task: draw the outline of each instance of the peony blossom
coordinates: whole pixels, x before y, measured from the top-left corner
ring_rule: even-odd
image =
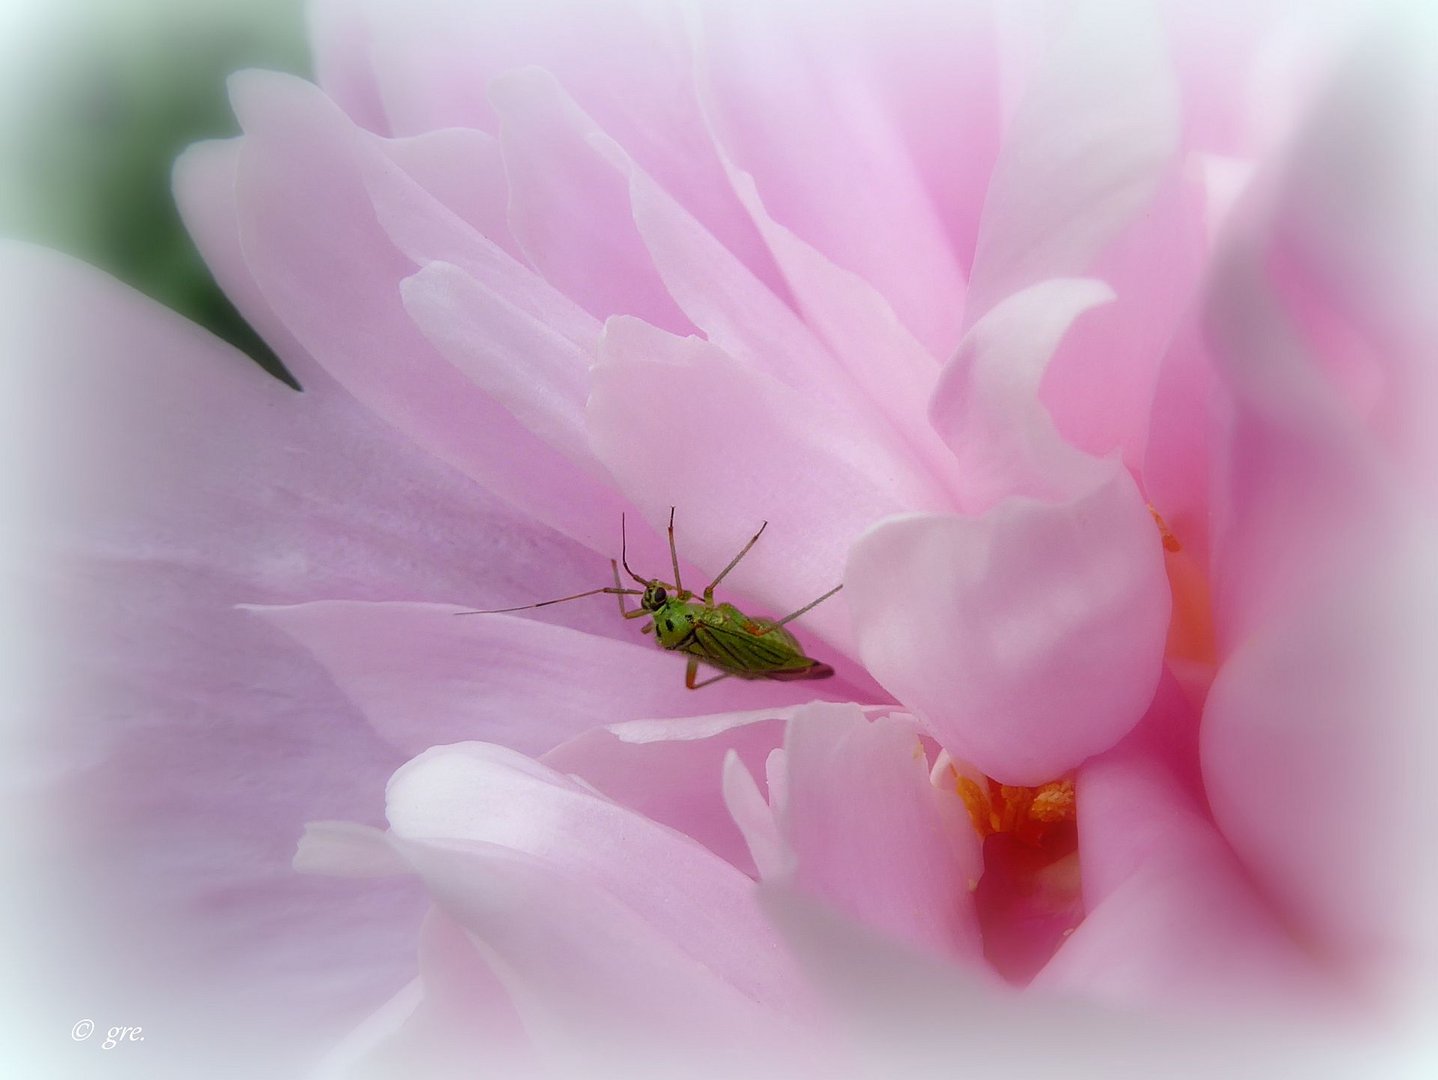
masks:
[[[27,365],[14,399],[38,402],[27,622],[61,645],[40,658],[24,796],[47,810],[23,851],[56,864],[23,898],[57,978],[36,988],[47,1023],[146,1024],[147,1038],[102,1063],[140,1075],[509,1076],[1010,1074],[1375,1075],[1397,1065],[1404,1018],[1431,1000],[1433,755],[1435,551],[1433,20],[1415,11],[1099,3],[1027,10],[1005,5],[478,4],[320,1],[310,9],[316,80],[248,70],[229,83],[240,137],[191,147],[174,169],[178,206],[217,280],[304,386],[297,394],[182,319],[63,256],[13,245],[5,253]],[[835,669],[825,681],[724,680],[701,690],[606,597],[458,619],[609,586],[619,548],[643,578],[670,579],[669,508],[683,583],[699,590],[767,523],[718,593],[747,613],[778,618],[843,585],[790,626],[808,654]]]

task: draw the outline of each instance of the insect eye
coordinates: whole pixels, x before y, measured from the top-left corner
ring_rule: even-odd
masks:
[[[653,591],[653,595],[652,599],[655,604],[664,604],[667,600],[667,595],[666,590],[661,587],[656,587]]]

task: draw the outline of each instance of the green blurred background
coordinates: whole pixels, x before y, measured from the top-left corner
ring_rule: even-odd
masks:
[[[218,289],[180,222],[170,188],[170,166],[180,150],[195,140],[238,134],[226,97],[225,77],[235,69],[256,66],[310,75],[301,0],[251,0],[247,3],[186,0],[68,0],[58,4],[11,3],[0,15],[0,101],[3,106],[3,176],[0,180],[0,233],[61,249],[96,265],[238,346],[271,372],[285,378],[282,365],[237,314]]]

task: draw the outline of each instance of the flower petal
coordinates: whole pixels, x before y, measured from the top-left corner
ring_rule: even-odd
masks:
[[[1064,442],[1038,392],[1048,364],[1074,320],[1090,309],[1114,299],[1107,285],[1091,279],[1055,279],[1023,290],[999,303],[971,328],[939,379],[929,409],[931,423],[957,459],[963,486],[962,508],[971,512],[985,510],[1007,494],[1060,500],[1092,486],[1111,469]]]
[[[734,1022],[763,1024],[765,1010],[779,1017],[799,1007],[798,987],[757,908],[750,879],[691,840],[603,799],[546,767],[499,747],[470,743],[430,750],[397,771],[389,786],[388,809],[392,829],[410,860],[442,905],[500,960],[526,1026],[540,1042],[609,1030],[665,1031],[679,1037],[715,1036]]]
[[[1143,723],[1118,746],[1080,766],[1076,786],[1086,917],[1031,985],[1037,991],[1082,993],[1126,1007],[1156,1008],[1178,1016],[1195,1007],[1237,1015],[1318,1005],[1320,995],[1334,990],[1257,893],[1204,811],[1201,791],[1176,771],[1192,765],[1198,717],[1172,678],[1168,678]]]
[[[403,139],[379,140],[374,142],[407,176],[481,235],[499,246],[517,260],[523,257],[509,228],[505,210],[509,200],[509,182],[499,141],[488,133],[467,129],[445,129]]]
[[[981,974],[911,952],[787,887],[761,885],[763,901],[788,945],[836,1013],[827,1044],[855,1075],[941,1077],[953,1074],[955,1054],[961,1054],[965,1068],[978,1075],[1030,1077],[1061,1073],[1072,1077],[1161,1076],[1184,1080],[1208,1080],[1217,1075],[1259,1080],[1295,1069],[1303,1075],[1336,1079],[1367,1075],[1371,1067],[1395,1071],[1404,1056],[1389,1040],[1390,1032],[1333,1023],[1322,1025],[1272,1016],[1226,1020],[1204,1013],[1167,1017],[1030,991],[1019,993],[984,979]],[[962,1047],[956,1050],[956,1018],[962,1018]]]
[[[1435,757],[1435,568],[1432,309],[1425,296],[1438,278],[1431,228],[1433,166],[1423,113],[1434,89],[1432,18],[1394,10],[1339,70],[1276,171],[1257,177],[1227,236],[1212,280],[1206,321],[1231,422],[1221,436],[1216,504],[1221,526],[1214,545],[1217,621],[1225,660],[1205,709],[1201,754],[1215,818],[1250,871],[1327,957],[1379,986],[1426,980],[1436,942],[1430,910],[1438,887],[1427,832],[1437,808],[1426,771]]]
[[[1012,498],[975,519],[914,514],[882,522],[853,547],[845,580],[862,658],[886,689],[917,713],[945,749],[1003,783],[1030,785],[1048,782],[1124,736],[1145,712],[1160,674],[1170,603],[1159,538],[1147,509],[1126,473],[1118,472],[1106,483],[1066,503],[1044,504]]]
[[[364,9],[346,0],[313,0],[306,8],[308,33],[318,85],[356,122],[371,131],[388,134],[389,124],[372,57],[374,41]]]
[[[932,358],[899,326],[887,304],[861,278],[840,269],[771,220],[750,188],[741,184],[741,194],[774,253],[802,311],[820,333],[816,333],[779,297],[616,147],[607,149],[616,167],[627,173],[634,220],[663,280],[688,317],[716,344],[737,360],[823,402],[856,439],[883,445],[892,453],[914,458],[913,468],[933,474],[942,484],[953,485],[953,460],[929,427],[919,422],[936,372]]]
[[[186,147],[172,168],[172,186],[183,223],[214,277],[236,309],[271,348],[308,393],[334,393],[334,383],[285,326],[263,296],[242,249],[238,220],[237,189],[243,138],[199,142]]]
[[[1109,244],[1089,271],[1112,288],[1115,300],[1082,319],[1063,338],[1044,374],[1040,397],[1066,442],[1100,458],[1118,451],[1129,469],[1142,466],[1161,363],[1184,314],[1193,306],[1205,251],[1201,187],[1174,168],[1162,178],[1146,212]],[[1190,400],[1189,412],[1203,416]]]
[[[45,469],[20,512],[26,571],[16,604],[40,651],[35,693],[23,733],[35,750],[7,786],[6,817],[29,822],[25,852],[43,860],[16,879],[39,906],[31,927],[48,960],[70,980],[65,1010],[79,987],[96,1008],[140,1008],[174,1036],[155,1046],[146,1068],[183,1073],[188,1054],[208,1054],[235,1022],[269,1032],[263,1045],[235,1051],[248,1072],[287,1074],[376,998],[402,982],[412,966],[412,944],[404,923],[418,899],[405,882],[382,882],[360,894],[341,883],[293,874],[293,841],[307,819],[373,820],[376,808],[365,791],[393,767],[397,754],[371,735],[322,674],[232,608],[245,598],[291,599],[313,588],[374,595],[457,588],[451,569],[425,566],[422,553],[446,547],[482,562],[491,552],[482,538],[450,530],[448,490],[430,471],[395,476],[368,419],[343,402],[297,394],[203,331],[95,271],[54,253],[5,244],[0,279],[14,303],[3,348],[26,414],[26,452]],[[394,510],[394,517],[375,514],[357,491]],[[291,996],[301,984],[314,988],[302,1004]]]
[[[307,823],[296,849],[293,865],[297,872],[340,877],[382,877],[405,872],[406,865],[395,852],[385,832],[372,826],[340,821],[312,821]]]
[[[336,1045],[317,1068],[314,1080],[391,1080],[402,1073],[432,1080],[456,1080],[473,1075],[477,1063],[506,1076],[528,1075],[534,1068],[529,1042],[506,988],[466,931],[439,909],[432,909],[421,928],[419,952],[420,976]]]
[[[755,869],[743,837],[727,810],[720,781],[730,757],[757,768],[783,739],[783,719],[794,711],[793,707],[660,721],[631,721],[584,733],[543,755],[545,765],[582,779],[604,795],[650,819],[690,836],[748,875]],[[638,724],[664,729],[670,737],[630,741],[623,736]]]
[[[766,685],[730,679],[699,694],[685,689],[682,659],[664,653],[633,631],[629,641],[507,614],[455,618],[458,608],[438,605],[323,601],[289,606],[247,608],[307,647],[380,735],[408,754],[442,743],[479,738],[537,755],[591,729],[637,716],[677,716],[767,701],[808,700],[815,695],[799,683]]]
[[[698,39],[701,97],[718,145],[732,167],[754,177],[760,196],[775,218],[840,266],[864,279],[893,305],[901,320],[934,355],[946,352],[957,338],[964,291],[963,277],[934,209],[878,92],[868,85],[863,29],[839,11],[822,24],[796,28],[781,9],[736,5],[708,5],[702,12]],[[858,205],[878,206],[881,213],[855,213]]]
[[[589,413],[591,444],[624,491],[631,492],[653,521],[667,515],[669,505],[679,505],[680,551],[713,573],[727,564],[759,521],[769,521],[765,535],[726,582],[734,591],[758,597],[769,611],[785,615],[835,587],[847,545],[868,524],[907,505],[945,505],[943,495],[894,459],[857,445],[814,404],[759,374],[741,367],[715,347],[694,339],[676,339],[634,320],[615,319],[606,328],[602,363],[595,369]],[[841,595],[817,608],[803,620],[841,648],[846,638]],[[709,420],[696,425],[684,420],[700,408]],[[862,674],[841,673],[863,686]]]
[[[632,314],[671,331],[687,333],[692,327],[665,288],[634,225],[624,178],[597,152],[593,141],[604,134],[564,93],[550,73],[530,67],[493,80],[488,94],[502,118],[501,143],[511,191],[508,212],[510,227],[531,263],[555,286],[599,319],[618,314]]]
[[[266,300],[305,347],[358,400],[437,457],[482,482],[537,518],[598,547],[613,528],[614,510],[598,500],[581,505],[570,496],[574,465],[531,434],[498,404],[436,353],[403,310],[398,283],[416,268],[389,240],[378,223],[355,158],[365,144],[360,133],[315,89],[290,77],[249,73],[232,80],[232,95],[247,132],[242,152],[239,195],[242,244]],[[509,465],[521,453],[528,464],[521,478]]]
[[[1103,247],[1144,208],[1176,147],[1178,134],[1177,90],[1153,12],[1141,4],[1084,4],[1058,26],[1004,134],[984,206],[963,322],[969,327],[1002,298],[1045,279],[1086,273]]]
[[[461,269],[448,263],[432,262],[400,284],[406,311],[436,350],[502,404],[525,428],[573,462],[577,471],[587,470],[593,483],[602,484],[606,478],[591,455],[583,427],[589,355],[554,328],[481,285]]]
[[[979,877],[981,860],[974,835],[956,795],[939,791],[929,783],[929,765],[913,724],[890,717],[867,719],[855,705],[818,703],[799,710],[789,722],[785,738],[786,796],[775,814],[779,836],[788,852],[788,863],[798,887],[859,920],[925,952],[974,961],[982,954],[968,882]]]

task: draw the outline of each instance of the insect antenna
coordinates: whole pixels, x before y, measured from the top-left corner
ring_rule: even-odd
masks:
[[[453,615],[467,615],[507,613],[538,608],[599,594],[643,595],[642,590],[634,590],[612,587],[603,587],[576,594],[537,603],[502,609],[477,610],[454,612]]]
[[[640,577],[627,565],[627,533],[624,513],[621,513],[621,562],[626,572],[638,583],[647,587],[648,583],[646,579]]]

